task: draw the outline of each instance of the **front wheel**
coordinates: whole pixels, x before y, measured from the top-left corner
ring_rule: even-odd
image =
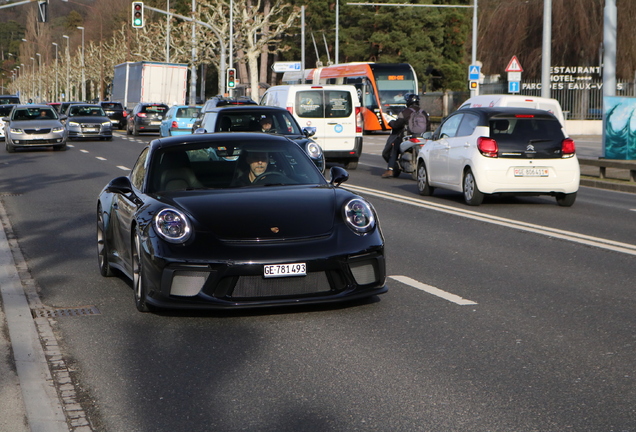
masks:
[[[469,168],[465,174],[463,184],[463,192],[465,201],[467,205],[474,206],[478,206],[482,203],[484,198],[484,194],[480,191],[479,192],[478,185],[472,172]]]
[[[425,164],[422,159],[418,164],[416,172],[416,177],[418,188],[419,193],[424,196],[428,196],[432,195],[434,191],[434,187],[430,186],[429,182],[428,173]]]
[[[7,142],[5,148],[6,146],[6,151],[9,153],[15,153],[15,147]]]
[[[99,269],[101,275],[105,277],[109,277],[113,275],[112,269],[108,261],[108,247],[106,243],[105,236],[105,227],[102,207],[99,204],[97,212],[97,238],[98,260]]]
[[[575,193],[566,194],[560,193],[556,195],[556,199],[557,203],[559,206],[568,207],[572,206],[576,200],[577,192],[573,192]]]
[[[411,174],[412,180],[418,181],[418,171],[416,167],[417,156],[418,156],[417,152],[414,147],[412,150],[411,161],[411,170],[412,168]]]
[[[135,305],[138,311],[143,312],[149,312],[152,308],[146,303],[147,297],[142,259],[142,252],[140,234],[136,228],[134,235],[134,243],[132,256],[133,278],[133,284]]]

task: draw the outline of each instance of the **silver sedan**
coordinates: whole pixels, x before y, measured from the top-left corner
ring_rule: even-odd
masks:
[[[18,148],[41,147],[52,147],[56,150],[65,150],[68,134],[64,125],[61,120],[65,120],[66,116],[60,116],[51,106],[45,105],[19,105],[14,107],[9,117],[5,117],[2,119],[5,123],[6,145],[7,152],[12,153]]]

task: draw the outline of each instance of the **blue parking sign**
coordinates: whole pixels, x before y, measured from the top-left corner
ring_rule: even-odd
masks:
[[[518,81],[509,81],[508,84],[508,92],[511,93],[519,93],[520,89],[520,82]]]
[[[480,66],[478,65],[470,65],[469,68],[469,81],[478,81],[480,78]]]

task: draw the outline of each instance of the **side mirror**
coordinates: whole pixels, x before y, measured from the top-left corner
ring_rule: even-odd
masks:
[[[338,187],[342,183],[347,181],[349,177],[348,172],[343,168],[338,166],[334,166],[330,169],[330,173],[331,179],[330,184]]]
[[[117,193],[125,195],[132,193],[132,185],[129,178],[122,176],[123,177],[118,177],[114,179],[110,182],[106,188],[106,191],[113,193]]]
[[[10,120],[10,118],[8,117],[4,117],[3,116],[2,121],[7,122],[11,121]]]
[[[433,139],[433,133],[429,131],[427,132],[425,132],[422,136],[422,138],[426,140],[430,140]]]
[[[68,119],[68,116],[64,114],[63,114],[59,116],[59,119],[62,121],[64,121]]]
[[[316,131],[316,127],[304,127],[302,130],[304,135],[307,137],[311,137],[315,135]]]
[[[206,129],[202,128],[197,128],[194,132],[194,134],[203,134],[207,133]]]

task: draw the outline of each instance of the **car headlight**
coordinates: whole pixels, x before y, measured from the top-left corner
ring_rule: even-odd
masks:
[[[64,126],[59,126],[61,127],[56,127],[52,129],[52,133],[53,132],[57,133],[64,132],[65,129]]]
[[[108,126],[112,126],[111,122],[109,120],[108,122],[104,122],[103,121],[102,126],[106,127]]]
[[[68,123],[69,126],[78,127],[81,125],[77,122],[74,122],[72,121]]]
[[[322,150],[320,146],[316,143],[312,141],[313,142],[308,142],[306,148],[307,148],[307,152],[310,157],[316,159],[320,158],[322,154]]]
[[[170,243],[182,243],[188,240],[191,234],[191,227],[188,218],[182,213],[174,209],[167,208],[162,210],[155,215],[154,220],[154,224],[155,230],[160,237]]]
[[[13,133],[18,134],[22,134],[23,132],[23,130],[19,128],[10,128],[10,132]]]
[[[364,234],[370,232],[375,228],[376,222],[375,214],[370,204],[366,201],[360,198],[355,198],[346,203],[343,210],[345,219],[349,227],[358,234]]]

